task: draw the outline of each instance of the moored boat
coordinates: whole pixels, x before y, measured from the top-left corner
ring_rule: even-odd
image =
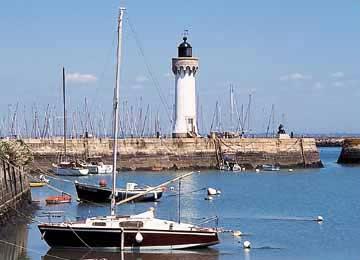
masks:
[[[61,195],[50,196],[45,199],[47,205],[48,204],[57,204],[70,203],[71,201],[71,196],[67,194],[64,193]]]
[[[88,174],[89,172],[90,171],[82,166],[82,165],[78,163],[73,161],[69,162],[67,161],[63,161],[65,162],[61,162],[58,164],[53,164],[53,170],[54,174],[62,176],[83,176]]]
[[[80,183],[76,181],[75,186],[79,200],[83,202],[99,202],[97,203],[106,202],[110,202],[112,189],[103,185],[96,185]],[[143,193],[152,188],[153,187],[149,187],[137,188],[137,184],[133,183],[127,183],[126,189],[118,188],[116,190],[115,199],[117,202],[138,194]],[[150,202],[159,200],[162,196],[163,192],[163,188],[160,188],[145,194],[133,201],[138,202]]]
[[[273,164],[266,164],[262,165],[262,170],[267,171],[279,171],[280,169],[280,167]]]
[[[33,188],[38,187],[42,187],[46,185],[47,184],[46,182],[38,181],[33,181],[29,183],[30,187]]]
[[[219,243],[218,234],[217,230],[212,228],[203,228],[188,224],[166,220],[158,219],[154,217],[153,209],[138,215],[126,216],[112,216],[88,218],[82,222],[73,222],[54,224],[41,224],[38,226],[43,237],[50,247],[69,248],[83,248],[87,246],[94,248],[105,248],[109,250],[134,250],[139,249],[143,250],[166,249],[177,249],[207,247]]]

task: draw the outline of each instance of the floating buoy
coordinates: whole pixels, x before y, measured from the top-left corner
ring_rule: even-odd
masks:
[[[288,169],[289,172],[293,172],[293,169],[289,168],[291,169]]]
[[[207,190],[207,194],[210,195],[216,195],[217,194],[217,190],[213,188],[208,188]]]
[[[242,232],[238,230],[234,231],[233,231],[232,235],[236,237],[240,237],[242,234]]]
[[[247,169],[244,167],[243,166],[242,171],[245,171]]]
[[[318,217],[317,215],[316,221],[319,222],[323,222],[323,217],[319,215]]]
[[[106,187],[107,185],[106,180],[102,179],[99,181],[99,186],[102,187]]]
[[[143,241],[143,237],[141,233],[139,232],[138,231],[135,237],[135,239],[137,243],[141,243]]]
[[[209,197],[205,197],[205,200],[213,200],[213,197],[211,196],[207,196]]]
[[[260,169],[256,169],[256,172],[260,172]]]
[[[244,249],[250,249],[251,247],[251,243],[248,241],[244,241],[243,246]]]

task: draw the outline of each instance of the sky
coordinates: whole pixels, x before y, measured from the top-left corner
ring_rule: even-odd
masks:
[[[193,55],[199,57],[200,64],[197,76],[198,110],[200,128],[208,130],[211,124],[217,100],[221,108],[221,120],[224,127],[229,126],[229,87],[231,83],[235,88],[235,98],[238,110],[248,106],[249,93],[252,95],[250,125],[253,132],[265,132],[268,124],[272,105],[275,109],[275,124],[284,123],[287,130],[297,133],[359,133],[360,95],[359,55],[360,37],[360,2],[351,0],[339,1],[312,0],[294,1],[283,0],[261,1],[228,0],[224,1],[204,0],[185,2],[162,0],[154,1],[144,0],[108,1],[82,0],[71,1],[25,0],[13,0],[0,3],[0,87],[1,91],[0,118],[3,126],[18,105],[17,123],[21,126],[26,116],[30,121],[35,110],[43,117],[48,104],[55,107],[60,115],[61,109],[61,70],[64,65],[67,73],[67,93],[68,111],[84,111],[84,101],[86,97],[89,113],[95,117],[102,113],[110,117],[115,74],[116,25],[119,6],[126,6],[123,40],[120,95],[121,101],[130,104],[126,107],[129,115],[131,105],[135,115],[142,106],[144,114],[148,103],[154,116],[158,112],[165,133],[171,131],[168,118],[174,99],[174,77],[171,71],[171,58],[177,56],[177,48],[185,29],[189,31],[188,41],[193,45]]]

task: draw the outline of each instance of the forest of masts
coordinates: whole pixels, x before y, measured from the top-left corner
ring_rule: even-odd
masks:
[[[21,138],[54,138],[63,136],[63,114],[61,108],[48,104],[44,107],[40,108],[35,104],[31,106],[30,111],[27,106],[22,106],[18,103],[8,105],[8,109],[7,114],[0,119],[0,137]],[[126,101],[121,104],[120,109],[119,132],[120,138],[131,137],[154,137],[158,136],[167,137],[171,136],[173,121],[175,119],[166,120],[166,115],[158,108],[153,108],[150,104],[144,105],[141,96],[137,105],[130,104]],[[206,135],[212,132],[222,133],[229,132],[241,136],[254,136],[251,126],[252,94],[249,95],[247,104],[238,105],[234,96],[234,87],[230,85],[230,96],[227,108],[222,111],[220,102],[216,101],[214,109],[210,121],[204,117],[203,107],[200,103],[197,110],[198,113],[197,118],[198,128],[201,135]],[[97,137],[102,138],[111,136],[112,122],[112,116],[110,113],[91,111],[86,97],[83,104],[72,111],[67,110],[66,114],[67,124],[67,138]],[[257,136],[274,137],[276,130],[274,106],[272,104],[271,110],[268,114],[265,131]],[[174,108],[170,114],[174,115]]]

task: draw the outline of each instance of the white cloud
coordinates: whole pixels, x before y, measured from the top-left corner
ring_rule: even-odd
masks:
[[[93,82],[97,80],[97,77],[94,75],[90,74],[72,73],[67,73],[66,75],[66,79],[69,81],[73,82],[77,82],[84,83]]]
[[[346,84],[345,83],[340,81],[337,81],[332,84],[336,87],[342,87]]]
[[[168,72],[163,75],[165,78],[170,78],[173,76]]]
[[[136,85],[132,85],[131,88],[134,89],[143,89],[144,86],[140,84],[134,84]]]
[[[310,80],[312,77],[310,75],[306,75],[299,73],[293,73],[291,74],[285,75],[280,77],[280,81],[293,81],[306,80]]]
[[[142,75],[138,75],[135,80],[137,83],[143,83],[149,80],[148,79],[147,77]]]
[[[331,73],[331,77],[336,78],[342,78],[346,75],[342,72],[336,72],[332,74]]]
[[[323,89],[324,87],[324,86],[321,82],[317,82],[313,85],[315,89]]]

